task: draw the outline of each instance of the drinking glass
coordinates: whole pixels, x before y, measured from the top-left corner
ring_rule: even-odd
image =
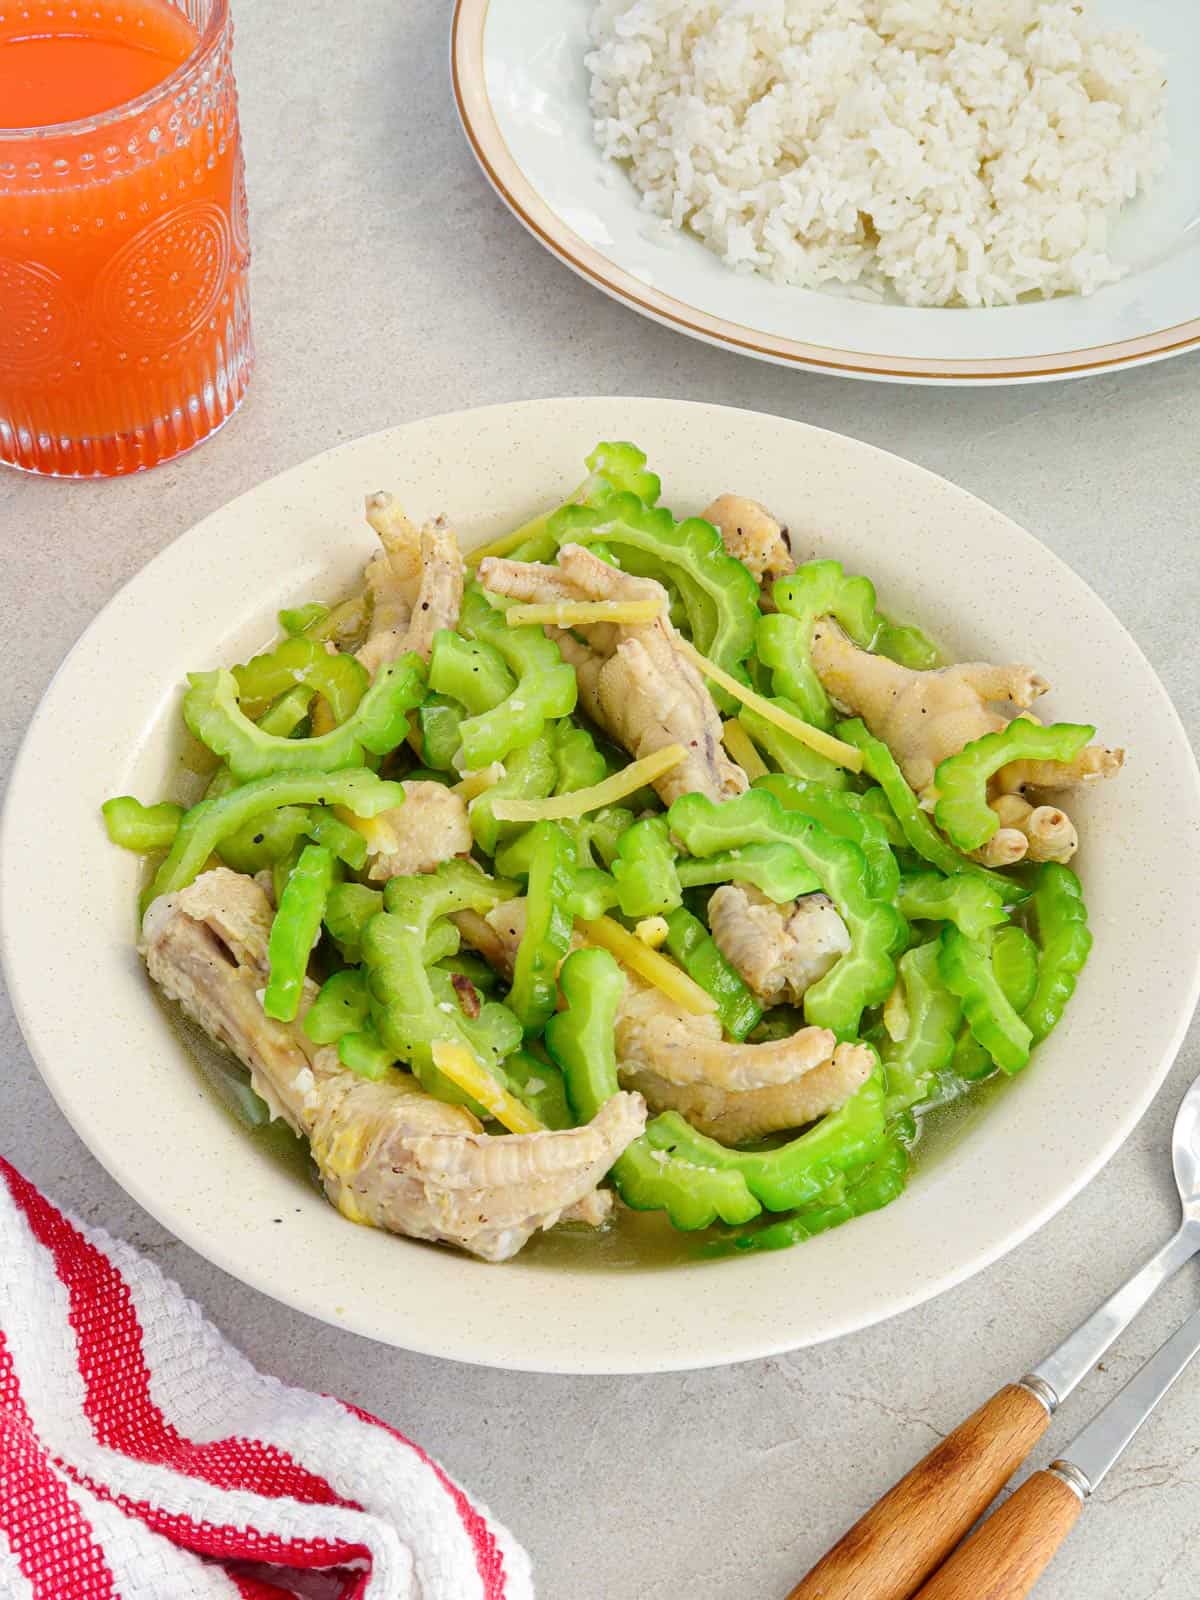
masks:
[[[170,459],[205,439],[231,416],[243,398],[253,360],[247,277],[250,255],[228,0],[173,0],[197,34],[193,53],[153,88],[112,110],[68,123],[0,131],[0,461],[32,472],[63,476],[109,476],[137,471]],[[22,11],[36,35],[39,15],[101,20],[104,6],[136,14],[137,0],[23,0]]]

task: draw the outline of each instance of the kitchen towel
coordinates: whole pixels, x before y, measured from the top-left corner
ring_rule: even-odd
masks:
[[[291,1593],[323,1593],[345,1600],[533,1600],[530,1567],[524,1550],[420,1448],[383,1422],[335,1398],[295,1389],[257,1371],[158,1268],[127,1245],[70,1219],[0,1157],[0,1600],[282,1600]]]

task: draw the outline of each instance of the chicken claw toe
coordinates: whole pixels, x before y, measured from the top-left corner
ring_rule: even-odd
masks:
[[[437,517],[417,531],[390,494],[380,491],[368,497],[366,505],[367,518],[384,547],[370,559],[363,574],[373,600],[372,621],[367,639],[356,656],[373,676],[381,667],[411,650],[428,662],[434,634],[440,629],[456,627],[463,593],[464,566],[455,535],[443,517]]]
[[[1029,841],[1025,833],[1018,827],[1001,827],[987,842],[972,853],[972,858],[989,867],[996,868],[1014,865],[1025,857],[1029,848]]]
[[[713,500],[702,513],[703,519],[713,524],[720,532],[726,552],[744,564],[763,588],[769,589],[775,580],[794,571],[796,566],[791,550],[788,532],[766,508],[752,499],[726,492]]]

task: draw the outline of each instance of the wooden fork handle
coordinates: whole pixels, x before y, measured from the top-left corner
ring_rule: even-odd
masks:
[[[1018,1384],[1004,1387],[960,1425],[874,1505],[789,1593],[788,1600],[909,1600],[949,1554],[1033,1448],[1049,1424],[1047,1407],[1028,1389]]]
[[[1084,1505],[1079,1494],[1053,1472],[1041,1471],[1033,1475],[957,1549],[920,1590],[915,1600],[1024,1600],[1078,1519]]]

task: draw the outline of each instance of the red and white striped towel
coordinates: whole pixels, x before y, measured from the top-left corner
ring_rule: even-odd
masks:
[[[129,1246],[70,1220],[0,1158],[0,1600],[283,1600],[319,1571],[331,1575],[326,1592],[343,1600],[533,1600],[526,1552],[418,1447],[380,1421],[334,1398],[307,1393],[257,1372],[156,1267]]]

